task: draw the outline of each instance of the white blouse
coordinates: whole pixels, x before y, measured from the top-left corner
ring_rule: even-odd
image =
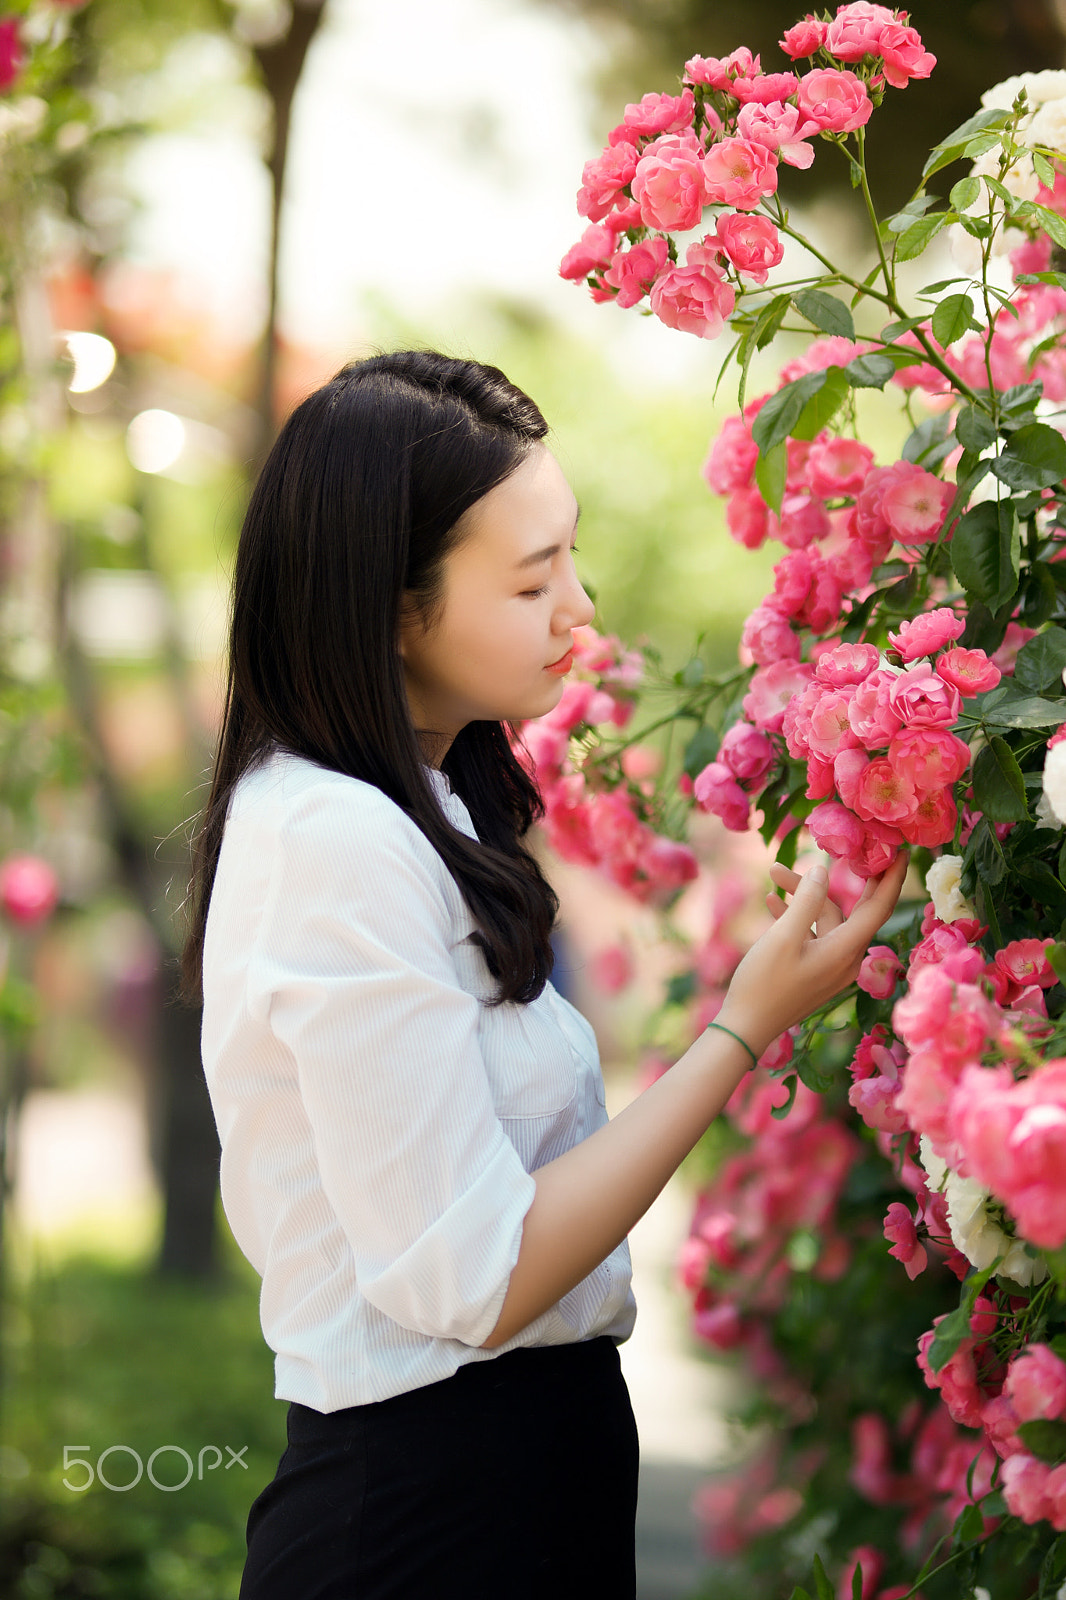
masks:
[[[280,752],[239,781],[228,814],[205,936],[203,1060],[222,1147],[222,1199],[235,1239],[262,1279],[260,1310],[265,1339],[275,1352],[276,1396],[325,1412],[382,1399],[446,1378],[465,1362],[489,1360],[506,1349],[630,1335],[635,1315],[627,1244],[500,1350],[479,1349],[498,1319],[535,1189],[531,1174],[607,1121],[595,1037],[589,1024],[549,985],[533,1003],[484,1004],[495,990],[466,903],[443,861],[416,825],[376,787]],[[440,804],[453,825],[476,838],[469,813],[440,772],[431,772]]]

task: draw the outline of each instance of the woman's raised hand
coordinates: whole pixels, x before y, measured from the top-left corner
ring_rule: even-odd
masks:
[[[802,876],[776,863],[769,870],[774,883],[792,897],[788,905],[771,893],[766,902],[776,922],[750,949],[736,969],[718,1020],[736,1031],[759,1056],[781,1032],[798,1022],[854,981],[871,940],[896,906],[910,859],[903,851],[880,878],[868,880],[861,896],[847,919],[828,895],[828,877],[825,867],[815,866]]]

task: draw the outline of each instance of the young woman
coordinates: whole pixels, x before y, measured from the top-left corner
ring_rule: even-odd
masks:
[[[868,890],[846,922],[827,898],[825,871],[771,873],[792,904],[768,897],[776,920],[739,966],[718,1019],[661,1079],[609,1123],[592,1029],[549,984],[555,896],[524,842],[540,799],[509,745],[508,724],[544,714],[560,699],[574,630],[594,614],[572,564],[577,508],[535,405],[494,367],[405,351],[353,364],[299,406],[283,429],[251,498],[236,561],[228,696],[214,780],[199,837],[185,975],[204,998],[204,1063],[222,1144],[222,1198],[237,1241],[262,1278],[261,1324],[276,1357],[276,1396],[288,1401],[288,1448],[250,1515],[242,1600],[621,1600],[634,1594],[635,1430],[616,1350],[634,1325],[626,1236],[771,1040],[849,982],[900,891],[903,861]]]

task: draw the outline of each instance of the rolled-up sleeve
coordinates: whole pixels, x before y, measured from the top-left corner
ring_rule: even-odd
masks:
[[[536,1187],[497,1117],[477,1034],[478,1000],[460,986],[451,949],[454,927],[440,859],[422,834],[388,802],[353,809],[339,786],[326,784],[303,793],[282,819],[250,980],[277,1039],[291,1053],[325,1194],[351,1247],[359,1291],[387,1317],[425,1335],[481,1345],[498,1319]]]

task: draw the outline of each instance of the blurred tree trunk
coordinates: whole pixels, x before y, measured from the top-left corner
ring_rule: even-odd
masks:
[[[256,408],[258,425],[252,468],[258,471],[272,443],[277,422],[275,406],[277,355],[278,275],[281,217],[293,101],[310,45],[323,20],[324,0],[296,0],[290,26],[283,38],[255,47],[255,55],[273,111],[273,143],[268,159],[272,192],[267,321],[262,342],[259,385]]]
[[[208,1279],[217,1267],[216,1201],[218,1182],[219,1142],[203,1073],[200,1047],[201,1009],[184,1006],[179,997],[179,975],[173,949],[165,947],[158,1024],[156,1134],[154,1143],[164,1194],[164,1226],[158,1266],[159,1272]],[[258,470],[273,440],[276,423],[275,408],[279,258],[282,207],[293,103],[309,47],[323,19],[324,0],[296,0],[289,28],[281,39],[256,46],[254,51],[272,107],[273,137],[268,159],[272,196],[268,283],[268,312],[261,348],[253,470]],[[171,676],[180,698],[184,675],[179,646],[171,652]]]

